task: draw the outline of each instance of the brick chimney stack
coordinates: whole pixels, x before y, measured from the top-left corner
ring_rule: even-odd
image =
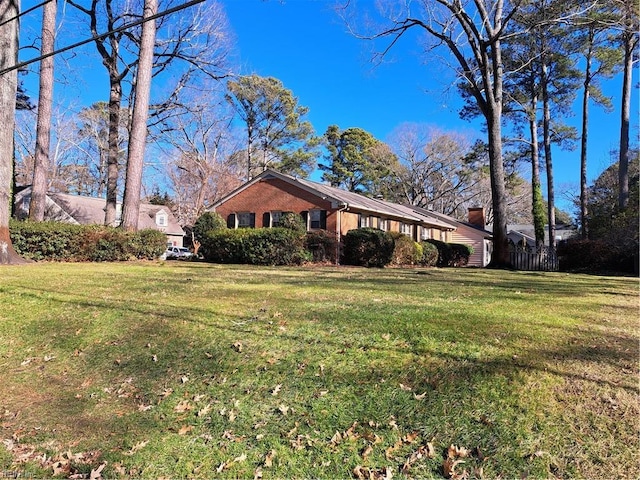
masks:
[[[482,229],[485,229],[485,213],[483,207],[473,207],[468,209],[468,223],[469,223]]]

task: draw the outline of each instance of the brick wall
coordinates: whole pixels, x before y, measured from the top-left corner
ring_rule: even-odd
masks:
[[[256,228],[262,227],[263,216],[264,212],[279,211],[289,211],[297,213],[314,209],[327,210],[327,230],[335,231],[337,218],[336,210],[331,208],[331,202],[325,200],[304,190],[278,179],[270,178],[255,183],[243,190],[215,209],[226,220],[229,214],[246,212],[255,213],[256,223]]]

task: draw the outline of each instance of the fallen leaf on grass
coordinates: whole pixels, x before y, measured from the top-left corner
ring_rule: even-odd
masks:
[[[353,474],[357,479],[362,480],[390,480],[393,475],[391,467],[385,467],[384,469],[380,469],[376,470],[361,466],[356,466],[353,471]]]
[[[178,434],[181,435],[185,435],[190,432],[194,429],[194,427],[190,425],[184,425],[179,429]]]
[[[462,460],[447,457],[444,461],[443,464],[443,474],[445,478],[450,478],[455,480],[463,478],[466,473],[466,470],[459,474],[456,470],[456,467],[460,464],[465,462]]]
[[[211,404],[207,404],[206,406],[201,409],[197,412],[197,416],[200,417],[207,415],[211,410],[212,408]]]
[[[96,469],[92,469],[90,475],[90,480],[97,480],[102,479],[101,471],[105,468],[106,464],[107,463],[103,463]]]
[[[287,415],[290,409],[291,408],[283,404],[281,404],[280,406],[279,404],[278,410],[281,414],[286,415]]]
[[[399,385],[401,389],[401,390],[406,391],[411,391],[413,390],[412,387],[405,385],[401,383]]]
[[[243,344],[241,342],[237,341],[238,342],[233,343],[232,347],[236,352],[241,353],[243,348]]]
[[[419,394],[420,395],[414,393],[414,397],[416,400],[420,400],[424,399],[427,393],[428,392],[423,392],[425,393]]]
[[[178,403],[174,409],[175,412],[182,413],[192,410],[193,410],[194,407],[190,404],[189,400],[183,400]]]
[[[368,456],[370,456],[373,451],[373,446],[371,445],[367,445],[361,453],[361,455],[362,459],[366,461]]]
[[[271,395],[273,396],[277,396],[280,391],[282,387],[282,384],[279,384],[272,390]]]
[[[265,458],[264,465],[265,468],[269,468],[272,467],[274,458],[276,457],[276,451],[272,449],[266,456]]]
[[[150,441],[141,441],[134,445],[127,453],[127,455],[133,455],[139,451],[146,446],[149,442]]]

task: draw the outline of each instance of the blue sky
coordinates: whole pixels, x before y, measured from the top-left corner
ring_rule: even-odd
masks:
[[[336,0],[220,0],[225,9],[235,37],[233,60],[237,73],[276,77],[298,98],[299,104],[310,108],[308,117],[319,135],[334,123],[341,128],[361,127],[383,141],[403,122],[424,123],[442,130],[462,132],[473,139],[484,138],[479,120],[472,123],[459,119],[458,112],[461,104],[452,85],[453,76],[438,57],[425,55],[417,34],[404,38],[394,46],[382,64],[374,65],[371,60],[374,46],[369,42],[353,37],[333,9]],[[69,55],[68,60],[76,65],[75,78],[53,93],[73,111],[108,98],[108,80],[92,45],[85,50]],[[594,180],[613,160],[608,152],[617,147],[620,121],[619,117],[620,77],[606,84],[616,108],[612,114],[605,114],[601,108],[592,105],[589,150],[589,181]],[[579,182],[579,151],[565,152],[555,149],[554,157],[556,204],[569,212],[572,208],[563,196],[563,191],[570,190],[577,194]],[[23,19],[22,40],[27,42],[38,33],[41,11],[37,10]],[[64,21],[57,42],[59,48],[76,40],[77,28],[70,19]],[[638,137],[638,90],[634,89],[632,96],[632,136]],[[22,79],[33,99],[37,99],[37,75],[31,74]],[[21,60],[35,56],[37,52],[32,49],[22,49]],[[91,52],[91,63],[80,63],[85,52]],[[36,0],[26,0],[21,7],[26,9],[36,4]],[[578,127],[578,116],[566,120]],[[361,4],[372,5],[375,0],[362,0]],[[639,83],[636,68],[633,84]],[[524,175],[529,167],[523,166]]]
[[[394,46],[385,62],[377,66],[371,63],[373,45],[349,34],[345,25],[332,9],[333,0],[223,0],[228,17],[236,36],[236,53],[242,73],[276,77],[299,98],[299,103],[310,108],[309,119],[318,133],[323,133],[330,124],[337,124],[340,128],[361,127],[384,141],[394,129],[404,122],[426,123],[441,129],[464,132],[472,137],[483,137],[480,122],[469,123],[458,118],[460,102],[451,86],[452,76],[439,59],[433,57],[427,62],[417,36],[404,39]],[[606,83],[607,92],[612,95],[615,108],[613,113],[605,114],[600,107],[591,105],[591,128],[589,134],[589,182],[594,179],[613,161],[609,153],[619,142],[619,120],[620,77]],[[556,202],[561,208],[570,209],[562,194],[566,190],[578,191],[580,169],[578,149],[568,153],[555,149],[554,154]],[[634,89],[632,99],[632,135],[638,136],[638,90]],[[577,116],[566,120],[577,127],[581,119]],[[634,85],[639,81],[636,69]]]

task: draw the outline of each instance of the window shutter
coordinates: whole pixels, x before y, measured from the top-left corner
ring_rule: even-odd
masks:
[[[231,229],[235,229],[236,227],[236,215],[232,213],[233,214],[229,214],[227,218],[227,227]]]
[[[326,210],[322,210],[320,213],[320,228],[324,230],[326,230],[326,222],[327,212]]]
[[[250,228],[255,228],[255,213],[250,213]]]
[[[262,226],[265,228],[269,228],[271,225],[271,216],[270,212],[265,212],[263,213]]]
[[[303,211],[299,213],[302,216],[306,231],[307,230],[309,229],[309,221],[308,223],[309,212],[307,211]]]

